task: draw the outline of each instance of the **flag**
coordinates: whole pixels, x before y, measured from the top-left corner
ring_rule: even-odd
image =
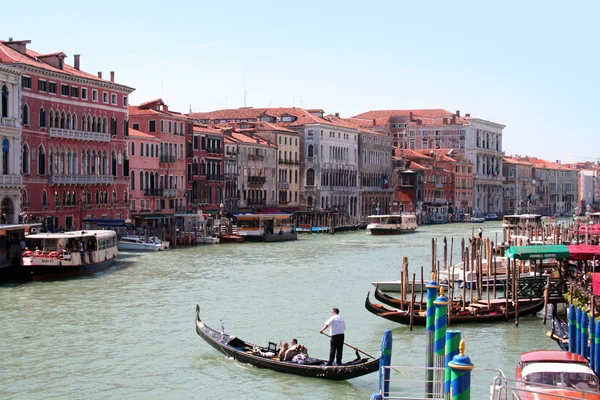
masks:
[[[382,173],[381,177],[382,183],[382,189],[387,189],[389,185],[388,184],[387,178],[385,173]]]

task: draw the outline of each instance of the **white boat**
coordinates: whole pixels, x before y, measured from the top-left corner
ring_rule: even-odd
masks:
[[[217,237],[207,235],[207,236],[198,235],[196,238],[196,244],[216,244],[220,243],[220,239]]]
[[[169,247],[168,242],[161,241],[158,237],[154,236],[146,238],[141,236],[125,236],[120,239],[118,243],[118,247],[120,250],[133,251],[161,251]]]
[[[58,233],[43,233],[27,235],[25,239],[27,247],[23,255],[21,264],[24,268],[28,268],[33,280],[52,279],[91,273],[110,267],[118,255],[117,240],[116,232],[109,230],[90,230],[88,231],[77,231]]]
[[[374,235],[392,235],[408,233],[415,231],[418,227],[416,214],[392,214],[390,215],[372,215],[368,217],[370,222],[367,226],[367,233]]]
[[[297,239],[297,233],[291,214],[279,213],[281,214],[240,214],[235,217],[237,221],[237,234],[244,237],[245,241],[250,241],[273,242],[295,240]]]

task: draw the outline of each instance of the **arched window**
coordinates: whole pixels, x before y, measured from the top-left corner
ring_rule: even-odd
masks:
[[[136,185],[135,180],[136,182],[135,173],[134,171],[130,171],[133,172],[130,175],[130,189],[132,190],[136,190]]]
[[[42,194],[42,206],[45,207],[48,205],[47,194],[46,190],[44,190]]]
[[[53,110],[50,110],[49,115],[49,127],[52,128],[54,127],[54,114]]]
[[[9,94],[8,89],[5,84],[4,86],[3,84],[1,91],[1,116],[5,118],[8,118],[8,100],[9,102],[8,96]]]
[[[139,177],[139,182],[140,190],[144,190],[144,173],[141,171],[140,170]]]
[[[31,124],[30,123],[30,117],[29,108],[27,104],[25,104],[24,106],[23,104],[22,115],[22,124],[23,126]]]
[[[154,149],[154,145],[150,145],[150,155],[153,159],[154,157],[155,152]]]
[[[146,157],[150,157],[149,146],[148,142],[147,144],[146,142]]]
[[[307,170],[306,186],[314,186],[315,182],[315,173],[314,169],[311,168]]]
[[[115,152],[113,149],[112,155],[112,159],[111,166],[112,176],[116,177],[117,175],[117,157]]]
[[[155,157],[158,158],[159,156],[158,144],[156,144],[155,147]]]
[[[67,117],[65,112],[63,111],[60,116],[60,128],[63,129],[67,129]]]
[[[22,154],[22,173],[25,174],[29,174],[30,172],[30,154],[28,145],[26,143],[23,145]]]
[[[312,144],[310,145],[308,145],[308,157],[313,157],[314,155],[314,149]]]
[[[140,143],[140,156],[143,157],[144,157],[144,144],[142,143]]]
[[[108,121],[106,117],[105,117],[102,122],[102,133],[108,133]]]
[[[41,144],[38,149],[38,174],[41,175],[45,175],[46,171],[45,152],[45,150]]]
[[[9,164],[10,150],[10,146],[9,142],[7,138],[4,138],[1,143],[2,147],[1,152],[2,150],[2,174],[7,175],[9,174]]]
[[[298,182],[298,170],[296,170],[295,173],[295,184],[299,183]]]
[[[54,125],[52,125],[56,128],[60,127],[60,118],[58,110],[54,115]]]
[[[41,107],[39,113],[39,126],[40,128],[44,128],[47,126],[46,123],[46,113],[43,107]]]

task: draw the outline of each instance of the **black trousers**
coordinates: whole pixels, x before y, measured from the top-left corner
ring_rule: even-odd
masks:
[[[336,335],[332,335],[330,341],[330,352],[328,364],[333,364],[334,358],[338,365],[342,365],[342,357],[344,342],[345,337],[344,334],[338,334]]]

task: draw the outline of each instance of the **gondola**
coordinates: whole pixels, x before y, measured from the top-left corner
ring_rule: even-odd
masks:
[[[339,366],[328,366],[326,360],[311,358],[307,359],[307,363],[301,364],[290,361],[281,361],[275,354],[275,343],[269,343],[269,347],[263,347],[213,329],[206,325],[200,318],[200,306],[196,305],[196,328],[197,334],[213,347],[228,356],[242,363],[250,364],[259,368],[271,369],[275,371],[309,377],[313,377],[334,380],[346,380],[362,376],[379,370],[379,359],[363,358],[356,352],[357,359]]]
[[[374,294],[375,298],[379,301],[384,304],[395,308],[399,310],[409,310],[410,304],[410,300],[402,300],[398,298],[389,295],[385,293],[380,290],[377,284]],[[414,310],[420,310],[426,308],[426,303],[423,304],[419,302],[414,302],[413,307]]]
[[[461,313],[454,312],[451,316],[451,325],[469,323],[483,323],[507,320],[511,320],[515,318],[515,310],[511,307],[506,315],[499,307],[495,309],[480,309],[475,315],[468,311]],[[400,324],[410,325],[411,316],[408,311],[387,308],[383,305],[371,302],[368,294],[365,301],[365,306],[368,311],[378,316]],[[536,299],[531,301],[519,303],[519,317],[534,314],[542,310],[544,304],[543,300]],[[412,324],[416,326],[425,326],[426,322],[425,310],[420,312],[414,312],[412,316]]]
[[[548,336],[557,342],[558,345],[561,350],[568,351],[569,349],[569,340],[568,323],[564,321],[557,315],[556,306],[553,306],[552,321],[552,328],[551,332],[548,332]]]

